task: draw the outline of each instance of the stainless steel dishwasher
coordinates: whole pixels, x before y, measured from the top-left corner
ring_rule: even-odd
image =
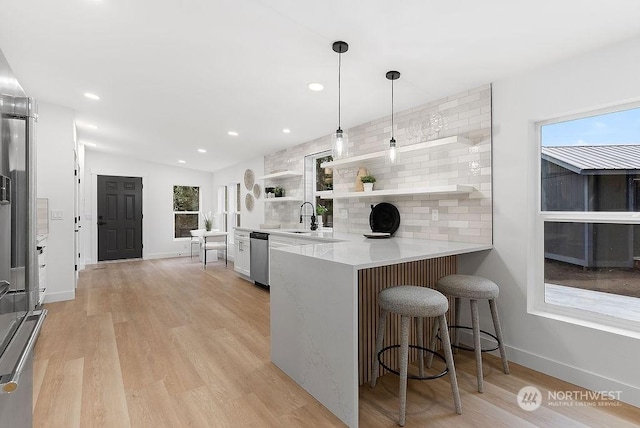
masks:
[[[269,234],[261,232],[250,232],[250,278],[258,285],[269,288]]]

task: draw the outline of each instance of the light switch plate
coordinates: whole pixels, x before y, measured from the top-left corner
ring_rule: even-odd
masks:
[[[63,220],[63,211],[59,211],[53,210],[51,212],[51,220]]]
[[[439,219],[439,211],[438,209],[434,209],[431,211],[432,217],[432,221],[438,221]]]

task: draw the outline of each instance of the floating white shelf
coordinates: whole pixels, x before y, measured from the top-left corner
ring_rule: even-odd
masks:
[[[337,199],[358,198],[384,196],[409,195],[451,194],[467,194],[476,190],[473,186],[463,185],[445,185],[439,186],[417,188],[387,189],[377,190],[369,192],[344,192],[340,193],[320,192],[317,193],[321,199]]]
[[[333,194],[334,194],[332,190],[327,190],[329,191],[316,191],[316,196],[318,196],[322,199],[333,199]]]
[[[320,166],[324,168],[343,168],[359,166],[367,163],[371,163],[384,160],[386,153],[384,150],[376,152],[323,163]],[[411,152],[418,150],[425,150],[444,145],[459,143],[470,144],[469,140],[463,137],[457,136],[453,136],[405,146],[400,146],[397,150],[399,154]]]
[[[283,171],[282,171],[257,177],[258,180],[274,179],[287,178],[294,177],[298,177],[303,175],[302,172],[287,170]]]
[[[302,202],[302,199],[295,197],[276,197],[272,198],[264,198],[263,201],[266,202],[282,202],[291,201],[298,202]]]

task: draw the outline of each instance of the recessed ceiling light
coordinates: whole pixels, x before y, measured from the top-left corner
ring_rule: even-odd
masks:
[[[233,136],[237,136],[239,135],[238,132],[234,131],[228,131],[228,135]]]
[[[178,160],[178,163],[182,164],[186,164],[186,161],[184,160]]]
[[[310,90],[315,91],[322,91],[324,88],[322,84],[318,83],[310,83],[308,86]]]
[[[292,131],[289,130],[291,129],[285,128],[283,129],[283,133],[288,134]]]
[[[85,92],[84,95],[85,97],[94,100],[100,100],[100,98],[99,96],[92,93]]]
[[[206,149],[198,149],[196,150],[200,153],[205,153],[207,152]]]
[[[98,126],[97,126],[93,124],[82,122],[77,122],[78,125],[85,128],[94,129],[98,129]]]

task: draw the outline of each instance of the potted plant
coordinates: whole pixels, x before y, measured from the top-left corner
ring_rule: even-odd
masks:
[[[282,188],[283,187],[275,187],[274,190],[274,196],[277,197],[282,197],[284,196],[284,192]]]
[[[369,192],[373,190],[373,186],[376,181],[376,177],[369,175],[365,175],[360,178],[361,182],[362,182],[364,187],[364,191]]]
[[[204,224],[206,231],[210,231],[212,230],[213,220],[213,216],[211,212],[210,210],[210,212],[203,214],[204,222]]]
[[[319,227],[322,228],[323,224],[323,215],[329,211],[325,206],[319,204],[317,205],[316,206],[316,211],[318,222]]]

